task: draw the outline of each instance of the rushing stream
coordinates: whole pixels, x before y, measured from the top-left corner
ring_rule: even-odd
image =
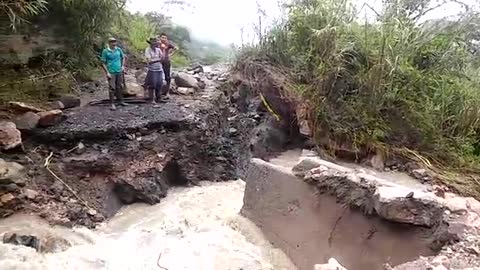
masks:
[[[15,231],[64,239],[71,245],[68,249],[54,253],[41,254],[28,247],[0,244],[0,270],[21,269],[113,269],[117,270],[128,269],[158,269],[179,270],[183,269],[208,270],[226,270],[295,269],[285,255],[266,241],[257,227],[248,220],[239,215],[243,202],[243,194],[245,185],[242,180],[222,183],[203,183],[200,187],[172,189],[167,197],[159,204],[154,206],[134,205],[124,208],[113,218],[94,231],[83,228],[68,229],[61,227],[50,227],[40,219],[31,216],[19,215],[0,221],[0,233]]]

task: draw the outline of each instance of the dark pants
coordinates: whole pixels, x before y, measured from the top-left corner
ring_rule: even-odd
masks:
[[[163,70],[165,78],[166,84],[166,93],[164,94],[168,94],[170,90],[171,78],[171,62],[169,61],[164,61],[166,62],[162,62]]]
[[[149,99],[153,101],[154,100],[160,100],[163,81],[163,76],[162,71],[148,71],[146,78],[145,87],[145,88],[149,90]]]
[[[111,103],[115,102],[114,101],[114,97],[116,96],[117,100],[120,102],[124,101],[123,100],[123,95],[124,79],[123,74],[119,73],[121,74],[111,74],[111,78],[108,80],[109,86],[109,98]]]

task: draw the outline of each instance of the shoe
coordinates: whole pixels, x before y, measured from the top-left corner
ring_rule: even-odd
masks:
[[[120,106],[125,106],[123,107],[128,106],[128,104],[122,101],[122,102],[119,103]]]
[[[112,103],[110,108],[113,112],[114,111],[116,110],[116,106],[113,104]]]

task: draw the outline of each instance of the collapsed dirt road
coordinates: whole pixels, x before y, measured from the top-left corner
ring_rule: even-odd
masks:
[[[243,137],[248,131],[248,125],[253,126],[256,120],[247,117],[228,120],[232,113],[227,97],[215,87],[219,84],[207,79],[209,85],[206,89],[184,96],[174,95],[168,102],[157,105],[143,103],[135,104],[113,111],[102,105],[79,107],[64,111],[64,121],[47,128],[38,128],[28,131],[23,137],[24,151],[10,151],[4,156],[10,163],[4,165],[18,164],[18,169],[11,178],[22,178],[22,183],[10,185],[10,189],[4,190],[0,215],[5,217],[19,211],[35,212],[55,224],[71,225],[76,224],[94,227],[96,223],[114,215],[122,205],[138,202],[157,203],[167,194],[169,186],[194,185],[201,181],[225,181],[237,178],[238,169],[243,167],[248,159],[248,148],[245,144],[248,140]]]

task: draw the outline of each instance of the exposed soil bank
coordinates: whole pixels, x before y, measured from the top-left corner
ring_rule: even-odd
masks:
[[[393,183],[365,175],[361,172],[353,173],[344,167],[347,171],[343,172],[330,168],[323,165],[304,162],[295,167],[299,177],[295,176],[288,167],[277,166],[254,158],[250,163],[246,178],[247,183],[242,214],[256,223],[273,243],[284,251],[300,269],[310,270],[317,264],[326,263],[331,258],[335,258],[348,269],[385,269],[385,265],[396,266],[400,269],[422,269],[428,266],[428,259],[422,264],[415,260],[422,256],[434,259],[436,254],[443,254],[449,249],[448,245],[457,243],[459,253],[445,261],[450,265],[455,265],[459,268],[444,266],[448,269],[464,269],[478,264],[478,254],[465,252],[465,250],[478,248],[479,213],[470,211],[452,213],[451,207],[462,198],[443,201],[432,199],[420,190],[412,190]],[[411,261],[415,261],[414,268],[399,266]],[[358,185],[353,179],[358,174]],[[408,199],[410,191],[415,193]],[[312,177],[311,169],[316,170]],[[472,220],[472,214],[477,216]],[[307,182],[303,181],[304,176]]]
[[[0,203],[0,216],[5,217],[19,211],[34,212],[55,224],[69,225],[78,224],[93,228],[96,223],[114,215],[123,205],[138,202],[154,204],[166,196],[169,187],[195,185],[201,181],[223,181],[237,179],[250,155],[248,136],[253,127],[259,123],[260,118],[245,114],[237,115],[235,109],[231,107],[228,98],[216,88],[216,83],[209,81],[205,90],[197,91],[187,96],[174,96],[168,102],[155,106],[143,103],[135,104],[111,112],[106,105],[85,106],[65,111],[66,120],[49,128],[33,130],[23,136],[24,151],[12,151],[1,157],[20,164],[25,168],[17,173],[23,180],[21,185],[8,190],[1,190],[1,194],[8,194],[8,199]],[[45,162],[50,154],[48,170],[45,167]]]

